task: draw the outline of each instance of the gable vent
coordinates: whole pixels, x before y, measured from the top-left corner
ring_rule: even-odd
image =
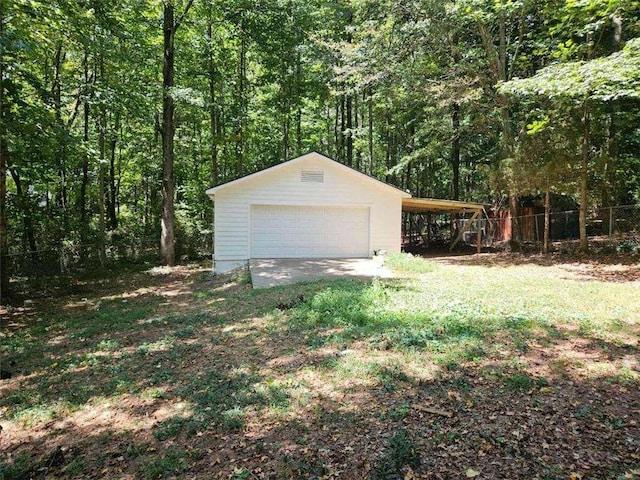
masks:
[[[301,182],[318,183],[324,183],[324,171],[302,170],[301,175]]]

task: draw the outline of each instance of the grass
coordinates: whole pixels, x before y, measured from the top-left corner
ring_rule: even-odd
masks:
[[[15,363],[15,376],[0,384],[0,423],[8,456],[0,461],[0,479],[24,478],[35,473],[60,478],[98,477],[163,478],[314,478],[327,477],[411,478],[411,472],[439,472],[442,477],[463,478],[480,451],[489,465],[500,465],[505,454],[514,458],[512,470],[484,471],[482,475],[512,478],[525,468],[542,478],[548,471],[569,479],[577,453],[599,459],[582,473],[608,479],[634,471],[631,439],[640,438],[637,401],[639,320],[638,281],[633,279],[634,266],[528,261],[518,257],[466,257],[432,260],[393,254],[386,259],[398,278],[381,280],[335,280],[253,291],[244,276],[212,279],[204,269],[134,272],[124,284],[97,284],[86,299],[67,294],[38,304],[34,310],[14,315],[0,335],[0,360]],[[53,446],[62,446],[66,453],[63,463],[50,462]],[[551,425],[570,428],[558,443]],[[544,468],[529,459],[546,457]],[[626,273],[612,280],[611,271]],[[26,443],[24,435],[41,440]]]

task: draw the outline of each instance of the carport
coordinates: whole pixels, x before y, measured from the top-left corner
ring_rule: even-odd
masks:
[[[472,214],[471,218],[469,219],[451,244],[449,248],[450,252],[463,237],[464,233],[470,230],[475,220],[479,220],[482,214],[486,214],[484,204],[450,200],[423,198],[402,198],[402,211],[406,213],[412,213],[427,214],[431,213],[438,214],[448,214],[452,215],[459,214]],[[482,232],[479,227],[477,230],[477,253],[481,253],[482,241]]]

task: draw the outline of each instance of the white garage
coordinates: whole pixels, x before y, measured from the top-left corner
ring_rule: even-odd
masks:
[[[369,257],[377,250],[400,251],[402,198],[410,198],[409,194],[314,152],[222,185],[211,188],[206,192],[214,202],[214,268],[216,272],[223,272],[244,265],[252,258],[346,258]]]

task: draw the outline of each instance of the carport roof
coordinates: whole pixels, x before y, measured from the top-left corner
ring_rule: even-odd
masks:
[[[402,211],[412,213],[474,213],[483,211],[484,205],[480,203],[476,203],[448,200],[425,198],[402,198]]]

